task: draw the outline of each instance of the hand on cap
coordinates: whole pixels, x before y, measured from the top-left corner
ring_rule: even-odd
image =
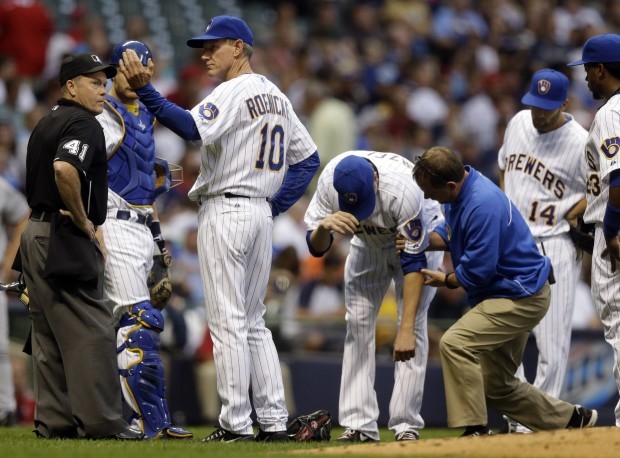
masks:
[[[337,232],[342,235],[352,235],[356,232],[359,222],[352,214],[342,211],[338,211],[337,213],[327,216],[322,220],[321,225],[324,229]]]
[[[131,48],[122,53],[123,58],[119,62],[119,68],[127,80],[132,89],[138,89],[147,85],[150,81],[153,74],[154,66],[153,60],[149,58],[147,67],[143,66],[137,54]]]

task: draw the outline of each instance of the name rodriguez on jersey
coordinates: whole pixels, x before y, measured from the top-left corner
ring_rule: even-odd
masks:
[[[563,197],[566,186],[561,179],[556,177],[554,173],[549,170],[538,158],[529,156],[525,154],[511,154],[507,159],[506,172],[514,170],[519,171],[534,178],[550,191],[553,191],[554,195],[559,199]]]

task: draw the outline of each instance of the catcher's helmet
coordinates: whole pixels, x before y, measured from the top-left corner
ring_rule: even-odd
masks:
[[[111,53],[110,64],[114,65],[118,65],[120,60],[122,59],[122,53],[127,50],[130,49],[134,50],[140,59],[142,64],[147,67],[149,57],[150,58],[153,58],[151,51],[147,45],[139,41],[134,40],[130,40],[116,45]]]

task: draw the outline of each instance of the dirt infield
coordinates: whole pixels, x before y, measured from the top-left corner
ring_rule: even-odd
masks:
[[[367,456],[469,457],[484,458],[617,458],[620,454],[620,428],[608,427],[599,427],[581,430],[561,430],[531,434],[498,435],[483,437],[437,439],[422,440],[413,442],[389,442],[374,444],[362,444],[343,447],[327,447],[303,451],[304,454]]]

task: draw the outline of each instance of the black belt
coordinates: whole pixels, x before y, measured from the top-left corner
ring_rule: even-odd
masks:
[[[53,219],[53,215],[58,212],[52,211],[42,211],[34,209],[33,209],[30,216],[30,219],[40,221],[46,222],[50,223]]]
[[[225,192],[224,195],[225,198],[250,198],[249,196],[239,195],[233,193],[227,192]]]
[[[153,220],[152,216],[151,214],[145,215],[136,213],[136,222],[139,224],[143,224],[147,226],[150,226]],[[122,210],[118,210],[116,216],[117,219],[129,221],[133,215],[130,211]]]

